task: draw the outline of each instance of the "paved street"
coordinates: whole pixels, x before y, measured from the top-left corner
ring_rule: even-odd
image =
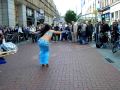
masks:
[[[97,48],[96,47],[94,43],[90,45],[92,46],[90,47],[96,48],[97,50],[104,58],[108,58],[114,62],[110,64],[112,64],[112,65],[120,71],[120,51],[117,52],[113,54],[111,49],[109,48],[101,48],[99,49]]]
[[[50,47],[51,53],[50,64],[49,68],[42,68],[39,64],[38,57],[39,49],[37,45],[35,44],[27,44],[19,45],[19,50],[17,54],[6,57],[7,61],[7,63],[3,65],[0,65],[0,90],[120,90],[120,73],[115,67],[105,60],[103,56],[94,48],[87,45],[86,46],[80,45],[64,42],[59,42],[57,43],[51,43],[51,49]]]

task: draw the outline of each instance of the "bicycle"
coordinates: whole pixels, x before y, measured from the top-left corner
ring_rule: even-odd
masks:
[[[110,32],[104,32],[106,33],[102,33],[96,34],[96,47],[99,48],[103,47],[112,48],[111,37]]]
[[[115,53],[120,50],[120,32],[118,32],[118,38],[116,42],[115,40],[115,44],[114,42],[112,49],[112,52]]]

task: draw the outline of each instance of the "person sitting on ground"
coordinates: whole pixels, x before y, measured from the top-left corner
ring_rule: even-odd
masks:
[[[0,46],[3,42],[3,38],[4,38],[2,31],[0,31]]]
[[[61,34],[61,32],[60,31],[56,31],[52,30],[51,29],[50,25],[46,24],[44,24],[44,25],[41,32],[42,34],[41,38],[39,38],[38,43],[40,49],[39,58],[40,63],[42,66],[43,67],[46,65],[48,68],[49,58],[49,43],[51,39],[53,34]]]

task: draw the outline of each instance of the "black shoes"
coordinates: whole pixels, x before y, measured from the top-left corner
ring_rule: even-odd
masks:
[[[43,67],[46,65],[42,64],[42,68]]]
[[[42,67],[46,67],[44,66],[49,67],[49,64],[44,65],[46,64],[42,64]]]
[[[46,67],[49,67],[48,63],[47,65],[46,63]]]

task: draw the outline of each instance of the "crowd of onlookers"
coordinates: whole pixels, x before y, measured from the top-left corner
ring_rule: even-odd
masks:
[[[41,26],[34,27],[36,26],[32,25],[28,27],[22,27],[18,25],[17,24],[14,28],[5,26],[0,26],[0,29],[1,35],[2,33],[5,39],[5,41],[9,42],[9,41],[14,43],[18,43],[22,41],[28,40],[30,37],[32,40],[32,42],[36,42],[39,37],[40,31],[41,29],[40,28]]]
[[[91,21],[89,20],[90,21],[76,22],[72,21],[71,23],[66,24],[62,25],[62,24],[51,25],[51,29],[53,29],[57,31],[62,31],[62,33],[61,35],[57,35],[53,34],[52,40],[56,42],[57,41],[64,41],[64,40],[72,42],[77,42],[81,44],[87,44],[93,40],[93,37],[96,42],[99,38],[99,35],[97,35],[101,33],[102,38],[100,38],[100,40],[103,44],[104,43],[108,41],[108,36],[113,37],[110,39],[115,39],[112,41],[116,41],[117,40],[119,35],[118,36],[118,31],[120,31],[120,20],[115,20],[112,25],[108,25],[105,21],[105,20],[100,21],[102,22],[95,22],[97,23],[93,25]],[[34,25],[33,25],[26,27],[22,27],[18,25],[17,24],[14,28],[5,26],[0,26],[0,34],[0,38],[3,38],[4,35],[5,40],[8,41],[12,41],[13,43],[17,43],[22,41],[27,40],[30,38],[32,39],[32,42],[37,42],[37,41],[40,37],[41,34],[42,24],[35,27]],[[2,32],[3,35],[1,35]],[[106,33],[107,31],[107,35]]]
[[[97,40],[95,41],[100,40],[100,42],[104,43],[109,42],[111,42],[113,44],[119,39],[120,27],[120,20],[116,21],[118,20],[113,21],[112,25],[111,23],[110,25],[105,22],[105,20],[101,21],[103,22],[97,22],[95,28],[96,26],[96,31],[95,29],[96,32],[95,33],[97,37],[95,39]]]
[[[53,35],[53,41],[54,39],[56,42],[56,38],[54,37],[58,37],[57,41],[58,40],[62,40],[60,41],[66,40],[72,42],[77,42],[81,44],[86,44],[90,42],[91,40],[92,42],[92,35],[94,30],[94,26],[92,25],[91,21],[85,22],[80,23],[72,21],[72,23],[69,23],[65,25],[58,26],[58,25],[54,27],[54,31],[55,30],[59,31],[58,30],[62,31],[62,32],[61,36],[59,36]]]

